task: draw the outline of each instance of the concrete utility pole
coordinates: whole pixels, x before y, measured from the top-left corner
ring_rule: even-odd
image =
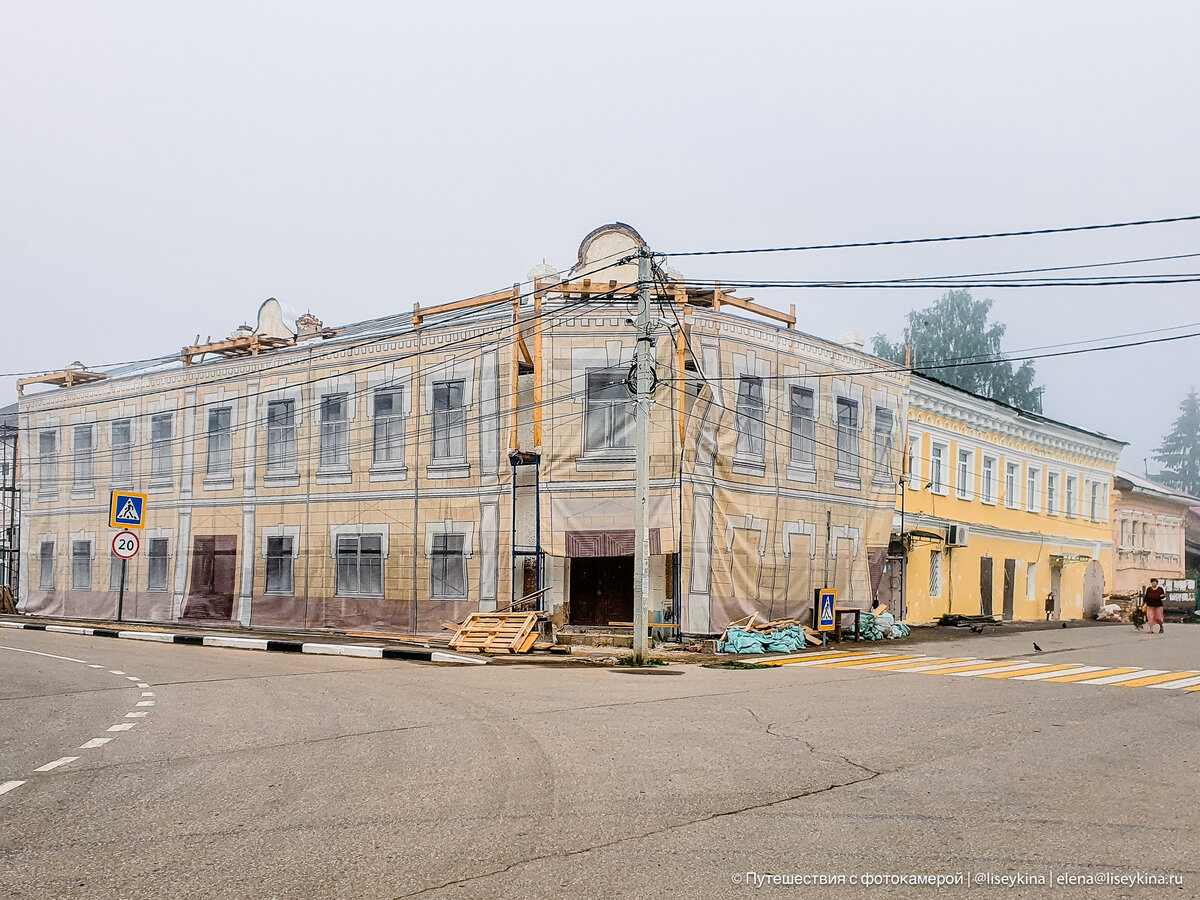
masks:
[[[652,326],[650,313],[652,257],[648,248],[641,246],[638,250],[638,310],[635,324],[637,333],[635,353],[636,420],[635,427],[636,458],[634,583],[633,588],[633,655],[642,658],[648,649],[649,642],[646,601],[649,593],[649,568],[650,548],[648,518],[649,482],[649,455],[648,434],[651,411],[652,367]]]

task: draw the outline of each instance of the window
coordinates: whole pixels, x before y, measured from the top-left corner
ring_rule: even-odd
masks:
[[[1020,464],[1013,462],[1006,462],[1005,471],[1005,503],[1008,508],[1013,509],[1018,509],[1020,505],[1019,500],[1019,490]]]
[[[910,434],[908,438],[907,463],[907,475],[910,489],[919,489],[924,486],[921,481],[923,465],[921,453],[921,439],[919,435]]]
[[[1037,587],[1037,567],[1036,563],[1030,563],[1027,565],[1026,578],[1026,600],[1035,600]]]
[[[208,410],[207,422],[207,444],[206,471],[208,475],[232,473],[232,408],[227,406]]]
[[[297,471],[297,436],[293,400],[276,400],[267,402],[267,444],[266,473],[271,474],[289,474]]]
[[[465,438],[464,381],[458,380],[446,382],[436,382],[433,387],[433,460],[455,460],[465,458]],[[591,381],[589,372],[589,386]]]
[[[973,451],[959,448],[957,459],[956,484],[956,496],[960,499],[970,500],[973,495]]]
[[[930,597],[940,597],[942,592],[942,551],[931,551],[930,558],[929,585]]]
[[[996,504],[996,473],[997,459],[991,456],[983,455],[981,463],[981,477],[980,488],[981,500],[987,504]]]
[[[169,561],[169,538],[151,538],[148,542],[148,571],[147,590],[151,592],[167,592]]]
[[[1026,509],[1032,512],[1036,512],[1040,511],[1040,469],[1033,467],[1027,467],[1026,492]]]
[[[348,401],[346,393],[322,395],[320,405],[320,447],[319,468],[327,470],[332,469],[346,469],[349,465],[349,440]]]
[[[172,455],[173,420],[174,414],[169,413],[152,416],[150,441],[151,445],[151,479],[169,479],[172,475],[173,466]]]
[[[623,450],[628,448],[630,435],[633,425],[633,413],[632,398],[625,384],[626,375],[619,367],[603,369],[589,369],[586,378],[586,401],[584,447],[585,451]]]
[[[94,458],[93,429],[91,425],[76,425],[73,430],[73,482],[76,487],[91,487],[94,474]]]
[[[71,584],[72,590],[91,590],[91,541],[72,541],[71,566]]]
[[[464,599],[466,595],[466,562],[464,552],[464,534],[434,534],[433,539],[431,561],[431,573],[432,593],[433,599]]]
[[[340,596],[366,596],[381,597],[383,593],[382,570],[382,540],[380,534],[363,534],[359,535],[341,535],[337,536],[336,594]]]
[[[857,436],[859,425],[857,400],[839,397],[836,404],[837,448],[837,470],[839,474],[858,475],[858,457]]]
[[[267,593],[291,595],[294,591],[294,570],[293,539],[288,536],[268,536],[266,543],[266,584],[265,589]]]
[[[55,543],[51,541],[42,541],[39,547],[39,562],[40,566],[39,577],[39,590],[55,590]]]
[[[122,574],[122,565],[125,561],[110,552],[109,581],[108,590],[113,593],[117,593],[120,591]]]
[[[1075,517],[1078,512],[1077,501],[1078,503],[1078,491],[1077,493],[1078,480],[1077,476],[1070,475],[1066,477],[1065,484],[1064,511],[1068,517]]]
[[[1129,536],[1129,521],[1123,518],[1120,523],[1119,540],[1119,545],[1121,548],[1125,548],[1129,546],[1128,540]]]
[[[892,410],[883,407],[876,407],[874,421],[874,469],[876,481],[890,483],[892,479],[892,460],[894,417]]]
[[[1130,546],[1135,550],[1139,548],[1138,536],[1139,522],[1134,520],[1131,526],[1131,542]]]
[[[113,482],[120,484],[131,483],[133,474],[132,459],[132,422],[129,418],[112,421],[110,428],[111,477]]]
[[[944,463],[947,447],[943,444],[932,443],[930,450],[930,465],[929,488],[933,493],[942,494],[946,492],[945,482]]]
[[[1058,500],[1058,479],[1059,477],[1057,473],[1047,473],[1046,496],[1046,512],[1051,515],[1058,515],[1058,510],[1057,506]]]
[[[810,468],[815,468],[815,402],[814,390],[793,386],[790,391],[790,462],[794,465]]]
[[[1090,518],[1094,521],[1101,521],[1102,515],[1102,498],[1101,491],[1102,485],[1099,483],[1093,483],[1091,487],[1090,506]]]
[[[53,493],[57,491],[57,475],[58,461],[57,430],[44,430],[39,432],[38,439],[38,459],[39,491],[45,493]]]
[[[736,451],[738,455],[762,458],[765,452],[765,408],[762,377],[742,375],[739,380],[736,421],[737,436]]]
[[[373,463],[378,464],[402,464],[404,460],[404,437],[403,394],[400,389],[376,390],[373,396]]]

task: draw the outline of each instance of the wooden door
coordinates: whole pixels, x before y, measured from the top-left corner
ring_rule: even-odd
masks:
[[[233,617],[233,601],[236,579],[237,535],[195,535],[192,554],[192,574],[187,601],[183,613],[184,618],[228,620]]]
[[[611,622],[631,622],[633,617],[633,556],[618,556],[614,557],[573,557],[570,561],[570,577],[569,620],[572,625],[606,626]]]
[[[1051,590],[1053,594],[1053,615],[1055,619],[1061,618],[1062,605],[1061,607],[1062,599],[1061,595],[1062,589],[1062,567],[1051,567]]]
[[[1016,571],[1016,559],[1006,559],[1004,565],[1003,619],[1010,622],[1014,617],[1014,606]]]
[[[980,581],[981,615],[988,616],[993,615],[993,561],[991,557],[985,556],[980,558]]]

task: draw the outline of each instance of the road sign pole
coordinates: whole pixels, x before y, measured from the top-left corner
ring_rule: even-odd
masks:
[[[122,558],[118,600],[117,621],[122,621],[123,609],[123,601],[125,588],[125,584],[127,560]]]

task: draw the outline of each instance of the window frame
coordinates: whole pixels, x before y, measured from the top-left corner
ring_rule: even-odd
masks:
[[[335,585],[334,596],[345,597],[383,598],[385,594],[385,572],[383,548],[383,534],[378,532],[365,532],[352,534],[338,534],[334,537],[335,573]],[[354,588],[343,582],[343,546],[352,541],[354,545],[353,561],[355,584]],[[364,563],[366,559],[368,568],[372,559],[378,560],[378,591],[362,589]],[[362,542],[373,538],[378,546],[378,551],[364,553]]]
[[[469,587],[466,548],[467,535],[461,532],[440,532],[432,535],[430,554],[430,595],[433,600],[446,601],[467,600]],[[453,593],[449,577],[451,571],[449,566],[454,566],[455,572],[461,581],[461,589]],[[457,542],[457,546],[451,550],[447,545],[452,542]]]
[[[961,446],[957,447],[955,470],[955,495],[957,499],[969,501],[974,498],[974,465],[975,451],[971,448]]]
[[[949,485],[945,475],[946,458],[950,446],[948,442],[935,440],[931,440],[930,445],[928,489],[930,493],[940,496],[947,496],[949,492]],[[937,479],[935,477],[935,462],[936,468]]]
[[[892,485],[895,476],[892,459],[895,447],[896,413],[890,407],[883,405],[875,405],[874,410],[872,437],[874,471],[873,480],[878,485]],[[880,429],[881,417],[887,417],[888,427],[885,432]],[[879,439],[882,434],[886,435],[885,446],[881,448]]]
[[[133,457],[134,439],[133,420],[129,416],[109,421],[110,470],[110,477],[113,484],[122,485],[133,484]],[[126,432],[126,439],[121,441],[117,441],[117,430],[123,427]]]
[[[59,448],[58,427],[51,428],[39,428],[38,433],[38,494],[48,495],[57,494],[58,488]],[[52,445],[48,451],[45,445],[48,437]]]
[[[168,593],[170,586],[170,539],[165,537],[152,537],[147,540],[147,593]],[[155,579],[161,573],[161,587]],[[163,553],[155,553],[156,549],[163,549]],[[161,567],[161,572],[155,571]]]
[[[1006,458],[1004,467],[1005,507],[1009,509],[1020,510],[1021,506],[1023,486],[1022,474],[1022,463],[1018,461],[1013,461]]]
[[[350,395],[345,391],[331,391],[320,395],[318,414],[319,431],[318,450],[318,473],[345,472],[350,469],[349,435],[350,418],[349,413]]]
[[[940,598],[944,592],[944,555],[942,550],[930,550],[930,598]]]
[[[71,591],[90,591],[92,586],[92,553],[93,545],[91,540],[71,540]]]
[[[156,413],[150,416],[150,483],[168,483],[174,478],[174,456],[173,449],[175,412]],[[162,434],[160,426],[165,426],[166,434]]]
[[[57,542],[53,540],[41,540],[39,544],[39,552],[38,556],[39,564],[39,591],[54,591],[56,587],[56,552]]]
[[[861,469],[861,457],[859,443],[859,434],[861,427],[861,404],[857,399],[847,396],[836,396],[834,404],[836,474],[840,477],[855,479],[859,478]],[[852,421],[844,421],[843,411],[850,411]],[[843,440],[849,445],[843,448]]]
[[[398,385],[376,388],[371,394],[372,416],[372,466],[379,468],[404,468],[406,453],[406,435],[404,409],[404,388]],[[382,414],[379,407],[381,400],[386,398],[389,402],[391,410]]]
[[[816,463],[816,444],[817,398],[815,389],[803,385],[790,385],[788,391],[789,441],[789,466],[807,471],[815,471]],[[806,415],[802,404],[798,407],[797,398],[807,396],[809,407]]]
[[[997,473],[999,461],[998,455],[983,453],[980,458],[980,498],[982,503],[994,506],[998,504],[999,495]]]
[[[1042,477],[1042,468],[1038,466],[1025,465],[1025,507],[1028,512],[1039,513],[1043,512],[1041,483]]]
[[[431,458],[434,465],[462,463],[467,460],[466,420],[466,382],[464,378],[441,379],[432,383]],[[457,405],[453,404],[455,391],[457,391]]]
[[[609,455],[632,456],[634,452],[630,439],[634,429],[635,411],[632,397],[625,385],[626,372],[621,366],[588,366],[584,373],[584,416],[581,439],[583,455]],[[602,439],[598,442],[593,440],[593,421],[601,425],[595,431]],[[597,385],[594,380],[605,377],[618,379]],[[623,416],[624,424],[622,430],[617,428],[618,416]],[[611,391],[614,396],[601,396],[606,391]],[[624,438],[622,442],[617,441],[618,433]],[[616,395],[619,390],[624,397]]]
[[[1078,492],[1079,476],[1074,474],[1067,474],[1064,479],[1064,513],[1067,518],[1078,518],[1078,503],[1079,499]]]
[[[72,488],[88,490],[94,487],[95,467],[95,427],[90,423],[72,425]],[[80,437],[86,435],[86,448],[80,449]]]
[[[294,596],[295,589],[294,566],[295,559],[294,550],[295,538],[291,535],[269,535],[265,537],[264,555],[265,559],[264,572],[264,593],[274,596]],[[279,576],[286,574],[286,586],[279,584]],[[272,585],[273,569],[276,576],[276,584]]]
[[[1059,482],[1061,477],[1060,473],[1053,471],[1047,471],[1046,476],[1046,487],[1045,504],[1044,508],[1047,515],[1056,516],[1060,515],[1058,490]]]
[[[766,389],[764,380],[761,376],[750,374],[741,374],[738,378],[738,387],[735,414],[735,424],[736,436],[735,453],[739,457],[759,462],[765,460],[766,440],[765,436],[766,414]]]
[[[233,466],[233,405],[208,406],[205,411],[205,432],[206,438],[205,471],[207,477],[227,478],[232,476]]]
[[[275,398],[267,401],[265,410],[267,437],[265,451],[266,455],[264,472],[269,476],[298,474],[298,432],[294,398]],[[281,409],[285,411],[287,419],[281,419],[274,414]]]

